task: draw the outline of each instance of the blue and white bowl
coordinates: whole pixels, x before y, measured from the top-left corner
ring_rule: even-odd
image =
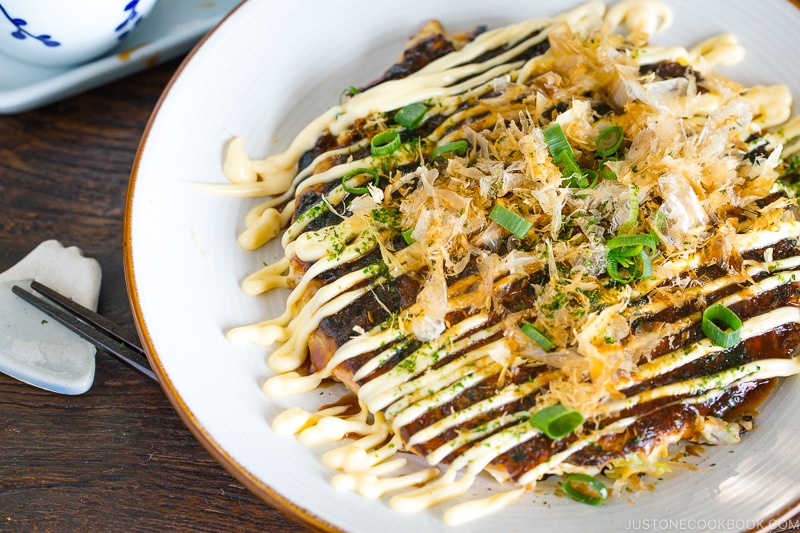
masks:
[[[123,42],[150,13],[157,0],[0,0],[0,52],[26,62],[40,65],[55,66],[77,65],[95,58],[107,52]]]

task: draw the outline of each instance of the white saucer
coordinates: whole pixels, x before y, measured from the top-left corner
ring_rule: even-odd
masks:
[[[65,248],[59,241],[49,240],[40,244],[19,262],[0,274],[0,371],[27,383],[62,394],[76,395],[86,392],[93,383],[95,371],[95,347],[12,293],[12,288],[15,284],[29,290],[31,280],[38,281],[91,310],[97,309],[102,274],[100,266],[96,260],[84,256],[78,247]]]
[[[242,0],[216,0],[212,2],[177,0],[165,0],[158,3],[149,16],[125,45],[94,61],[75,67],[45,67],[28,64],[0,53],[0,113],[8,114],[21,112],[54,102],[156,65],[184,54],[190,49],[231,10]]]

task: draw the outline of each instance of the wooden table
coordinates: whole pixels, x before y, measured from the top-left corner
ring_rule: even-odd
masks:
[[[0,531],[249,531],[299,532],[307,530],[260,500],[218,465],[185,427],[158,385],[103,353],[98,353],[95,382],[90,391],[77,397],[63,396],[39,390],[0,374]],[[56,238],[66,246],[78,246],[101,263],[103,274],[99,311],[116,322],[134,329],[124,279],[122,244],[124,207],[129,174],[141,134],[159,96],[179,63],[171,62],[148,71],[39,110],[0,118],[0,272],[8,269],[42,241]]]
[[[69,397],[41,391],[0,374],[0,531],[243,531],[301,532],[307,530],[257,498],[218,465],[187,430],[156,383],[150,381],[105,354],[98,353],[95,385],[85,395]],[[0,117],[0,271],[8,269],[43,240],[56,238],[66,245],[75,245],[102,264],[103,278],[99,310],[115,322],[133,328],[123,271],[122,236],[125,197],[131,165],[144,126],[160,94],[179,63],[173,62],[34,112]],[[786,525],[800,525],[800,515]]]

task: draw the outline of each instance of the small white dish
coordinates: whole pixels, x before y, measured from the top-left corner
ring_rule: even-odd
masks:
[[[63,99],[175,58],[188,51],[233,8],[242,0],[217,0],[213,2],[199,2],[191,0],[170,0],[157,3],[153,10],[128,41],[117,47],[99,59],[74,67],[48,67],[30,64],[0,53],[0,113],[7,114],[23,112]]]
[[[12,293],[12,288],[15,284],[29,290],[31,280],[39,281],[87,308],[96,311],[101,283],[101,269],[96,260],[84,257],[82,251],[75,247],[64,248],[58,241],[50,240],[42,243],[15,265],[0,275],[0,371],[31,385],[62,394],[75,395],[85,393],[93,383],[95,371],[95,347]]]

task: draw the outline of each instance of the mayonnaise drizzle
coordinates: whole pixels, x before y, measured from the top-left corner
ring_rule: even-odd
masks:
[[[472,419],[486,411],[499,408],[511,403],[522,397],[530,395],[543,387],[555,374],[551,372],[537,376],[534,380],[518,385],[509,385],[490,398],[477,402],[469,407],[453,413],[446,417],[441,419],[410,436],[408,440],[408,446],[413,446],[429,440],[449,429]],[[434,465],[443,459],[453,449],[449,446],[447,450],[437,451],[435,458],[431,458]],[[471,440],[464,440],[461,434],[454,449],[455,449]]]
[[[667,4],[657,0],[626,0],[616,4],[609,9],[605,17],[606,24],[614,28],[618,27],[624,22],[629,31],[652,35],[666,29],[671,23],[673,19],[672,11]]]
[[[683,291],[687,300],[698,298],[729,286],[738,282],[736,277],[728,275],[713,279],[699,286],[688,287]],[[797,268],[800,264],[800,256],[795,256],[752,266],[745,268],[745,276],[752,277],[765,272],[774,272]],[[627,309],[625,315],[631,317],[644,317],[664,310],[670,307],[670,302],[664,298],[640,306]],[[764,287],[766,281],[762,280],[755,287]],[[725,299],[726,305],[734,301]],[[780,275],[771,277],[778,281]]]
[[[262,246],[273,239],[280,233],[280,229],[287,225],[293,214],[295,205],[294,201],[290,202],[280,211],[274,208],[268,208],[263,210],[257,220],[251,222],[247,224],[247,229],[238,236],[237,241],[242,248],[248,250],[254,250]]]
[[[753,362],[733,368],[724,370],[709,376],[704,376],[648,390],[624,399],[609,402],[601,406],[598,413],[605,414],[616,413],[639,404],[663,398],[685,395],[715,389],[724,389],[737,382],[789,376],[800,372],[800,360],[796,359],[766,359]]]
[[[443,516],[443,521],[448,525],[455,526],[479,519],[490,514],[494,513],[520,499],[526,492],[526,488],[520,488],[509,491],[504,491],[494,495],[484,498],[480,498],[455,505],[448,509]]]
[[[723,348],[716,345],[708,339],[702,339],[689,347],[673,351],[654,360],[641,365],[630,375],[630,381],[625,382],[630,386],[666,373],[711,354],[721,352]],[[740,333],[741,339],[745,340],[762,335],[782,325],[793,323],[800,323],[800,309],[793,307],[783,307],[744,321]]]
[[[690,49],[687,55],[687,59],[694,68],[702,72],[708,68],[719,66],[732,65],[739,62],[744,58],[745,52],[744,47],[739,44],[737,37],[733,34],[727,33],[723,33],[703,41],[694,47]]]
[[[421,373],[438,361],[441,355],[440,351],[445,349],[452,339],[458,338],[466,332],[482,325],[488,320],[488,315],[478,313],[456,324],[444,333],[437,344],[425,345],[412,356],[413,365],[394,368],[381,376],[363,385],[359,391],[359,395],[372,409],[380,410],[389,405],[407,390],[415,388],[414,383],[406,384],[409,379]],[[366,376],[359,370],[353,378],[358,380]]]

